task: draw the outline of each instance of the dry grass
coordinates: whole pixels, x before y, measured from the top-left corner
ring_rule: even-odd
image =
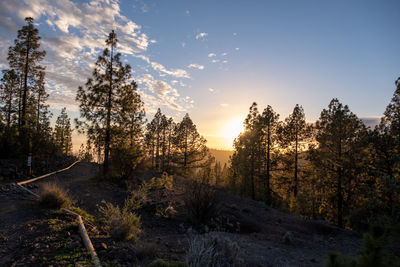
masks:
[[[38,202],[41,207],[48,209],[55,209],[66,208],[70,206],[71,205],[71,201],[68,195],[67,191],[66,191],[58,185],[55,183],[45,183],[47,184],[43,184],[41,191],[39,195]]]
[[[191,267],[215,266],[222,267],[240,266],[241,261],[238,257],[239,251],[239,246],[229,238],[217,233],[211,233],[200,236],[201,235],[194,235],[189,238],[189,248],[186,257],[186,263]]]

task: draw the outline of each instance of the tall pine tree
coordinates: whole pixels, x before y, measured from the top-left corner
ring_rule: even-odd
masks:
[[[28,16],[25,20],[27,24],[20,29],[14,42],[14,46],[11,46],[8,51],[8,59],[10,67],[21,75],[21,100],[20,123],[21,137],[23,148],[26,153],[30,151],[30,137],[27,123],[29,119],[27,113],[29,110],[29,104],[28,102],[35,88],[42,80],[41,76],[44,70],[44,67],[40,65],[40,61],[45,57],[46,51],[39,51],[40,45],[40,38],[38,29],[35,28],[33,23],[34,19]],[[30,111],[33,112],[32,108]]]
[[[360,162],[359,160],[362,156],[363,147],[362,142],[366,133],[366,128],[362,121],[354,114],[349,110],[348,106],[341,103],[335,98],[330,103],[327,109],[322,110],[319,120],[316,123],[316,139],[318,146],[316,149],[311,151],[311,159],[314,164],[316,172],[320,174],[320,179],[326,183],[329,196],[324,197],[332,198],[335,202],[332,206],[336,206],[336,222],[339,227],[344,227],[344,216],[348,213],[351,202],[354,195],[353,193],[357,186],[357,171],[361,169],[356,165]]]
[[[85,129],[90,140],[103,150],[104,161],[103,164],[103,174],[108,175],[110,150],[113,145],[117,146],[121,136],[127,136],[128,126],[130,142],[134,145],[133,140],[137,139],[137,135],[141,133],[140,125],[144,116],[143,103],[138,95],[136,83],[132,81],[130,65],[123,65],[120,60],[121,54],[116,52],[118,40],[114,29],[109,35],[106,41],[107,48],[104,49],[103,53],[96,61],[92,76],[87,82],[84,87],[79,87],[76,99],[80,102],[80,110],[81,116],[86,121],[78,121],[78,128]]]

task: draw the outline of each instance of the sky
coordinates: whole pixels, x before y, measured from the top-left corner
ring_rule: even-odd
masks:
[[[46,66],[46,88],[50,94],[49,101],[55,120],[63,106],[67,107],[70,117],[79,117],[79,109],[75,97],[78,86],[84,85],[92,70],[94,62],[105,46],[105,40],[109,32],[114,29],[120,42],[117,50],[122,53],[124,63],[130,64],[142,98],[145,104],[147,116],[150,121],[158,107],[166,114],[178,122],[188,112],[198,130],[207,140],[210,147],[224,149],[232,149],[232,142],[242,129],[242,123],[252,102],[257,101],[260,111],[270,104],[282,120],[290,114],[296,104],[303,105],[307,120],[311,122],[317,120],[323,108],[327,107],[332,98],[337,98],[361,118],[370,122],[376,121],[383,113],[395,89],[394,82],[400,75],[400,19],[398,15],[400,1],[378,0],[333,1],[321,0],[279,0],[226,1],[152,0],[108,0],[88,1],[66,0],[0,0],[0,68],[7,68],[7,49],[12,44],[27,15],[33,17],[41,38],[41,48],[48,52],[42,65]],[[84,139],[75,135],[74,145],[78,146]]]

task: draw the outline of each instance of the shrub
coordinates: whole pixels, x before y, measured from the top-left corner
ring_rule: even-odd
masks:
[[[125,180],[131,177],[135,170],[137,166],[143,158],[143,152],[139,146],[127,147],[122,146],[120,147],[116,147],[111,150],[110,159],[110,175],[114,178],[118,180]]]
[[[397,258],[393,255],[386,252],[385,248],[388,242],[388,228],[384,224],[378,223],[373,223],[370,228],[368,233],[364,234],[363,241],[363,249],[361,255],[355,259],[343,257],[336,252],[330,252],[328,258],[325,262],[324,266],[329,267],[385,267],[387,266],[400,267],[400,263]]]
[[[189,238],[189,246],[188,251],[186,257],[186,263],[191,267],[214,266],[228,267],[229,266],[236,266],[240,265],[241,261],[238,257],[239,247],[236,242],[232,242],[230,238],[214,233],[210,233],[202,236],[194,235]]]
[[[47,183],[42,186],[42,189],[39,195],[38,202],[41,207],[48,209],[57,209],[69,207],[71,205],[71,201],[66,191],[64,190],[56,184],[54,183]]]
[[[138,235],[141,231],[140,226],[140,217],[127,209],[126,204],[122,210],[119,207],[107,202],[103,202],[105,204],[98,209],[102,214],[103,224],[104,222],[106,231],[110,234],[113,239],[118,240],[131,240],[136,241]]]
[[[203,183],[197,182],[192,180],[188,181],[185,187],[185,192],[183,198],[189,221],[195,224],[206,224],[210,222],[210,220],[218,215],[220,203],[220,199],[217,190],[213,187]]]

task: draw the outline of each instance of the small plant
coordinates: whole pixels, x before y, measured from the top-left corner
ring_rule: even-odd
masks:
[[[131,240],[136,241],[138,235],[141,231],[140,227],[141,225],[139,216],[129,210],[125,204],[122,210],[119,207],[112,204],[104,201],[104,206],[99,207],[99,210],[102,214],[104,224],[106,229],[114,240]]]
[[[194,235],[189,238],[189,248],[186,257],[186,263],[191,267],[214,266],[226,267],[235,266],[239,266],[241,261],[238,257],[239,251],[239,247],[236,242],[232,242],[230,238],[214,233],[210,233],[202,236]]]
[[[220,201],[217,190],[213,187],[206,184],[191,180],[187,182],[185,189],[184,198],[184,205],[187,211],[188,218],[191,223],[196,224],[205,224],[209,223],[211,219],[216,217],[219,211]]]
[[[47,183],[42,186],[42,188],[38,200],[39,205],[44,208],[56,210],[57,209],[69,207],[71,205],[71,201],[66,191],[64,190],[56,184],[54,183]]]
[[[163,176],[160,178],[153,177],[150,182],[149,189],[164,189],[171,190],[173,186],[173,176],[167,175],[169,174],[165,172],[161,175]]]

